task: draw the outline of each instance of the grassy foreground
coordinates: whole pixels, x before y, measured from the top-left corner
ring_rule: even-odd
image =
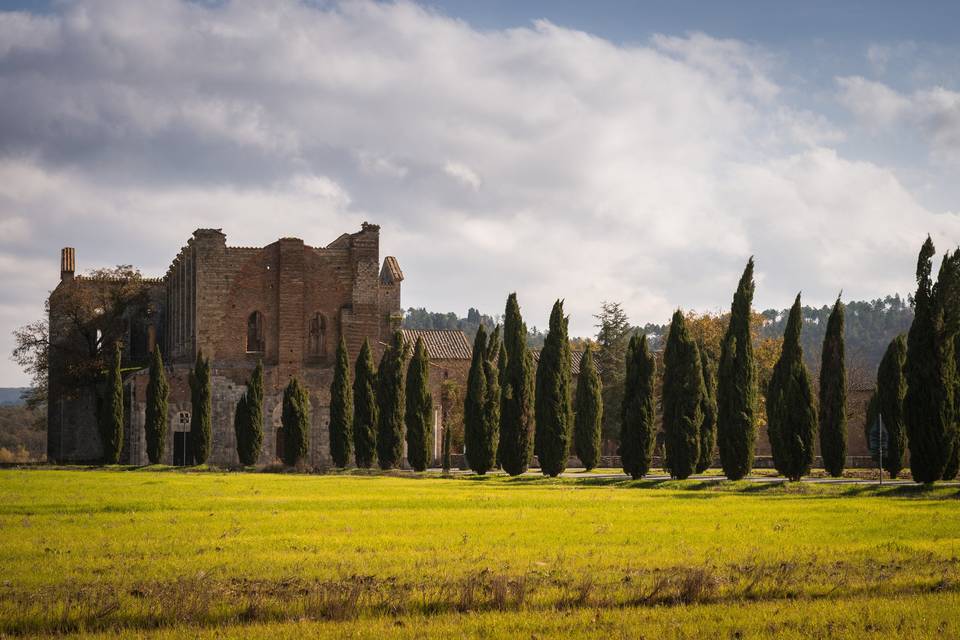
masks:
[[[326,476],[128,471],[0,470],[0,634],[20,635],[73,633],[162,637],[425,637],[739,637],[954,637],[960,634],[960,504],[957,488],[888,487],[629,481],[589,479],[391,477],[358,475]]]

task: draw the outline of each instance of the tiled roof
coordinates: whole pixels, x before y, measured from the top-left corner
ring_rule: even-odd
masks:
[[[571,351],[571,375],[578,376],[580,372],[580,366],[584,351]],[[539,350],[531,350],[535,364],[539,362],[540,352]]]
[[[387,256],[384,260],[380,276],[381,281],[386,284],[392,284],[401,282],[404,278],[403,274],[399,266],[397,259],[393,256]]]
[[[419,330],[401,329],[402,333],[406,342],[413,348],[418,338],[423,338],[430,359],[437,359],[470,360],[472,356],[472,348],[463,331],[459,330]]]

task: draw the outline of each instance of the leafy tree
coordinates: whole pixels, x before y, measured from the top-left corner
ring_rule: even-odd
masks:
[[[109,370],[107,382],[107,391],[101,404],[99,415],[99,423],[103,453],[103,460],[105,464],[118,464],[123,445],[123,394],[121,368],[121,350],[119,344],[115,344],[113,362]]]
[[[81,278],[63,281],[51,294],[45,305],[44,318],[18,328],[13,333],[15,345],[11,357],[32,377],[32,390],[27,399],[30,407],[35,408],[47,402],[48,384],[68,392],[86,388],[95,392],[109,377],[114,355],[114,344],[127,340],[130,327],[135,327],[146,317],[147,287],[139,271],[127,264],[112,268],[91,270]],[[101,404],[106,400],[97,394]],[[131,349],[129,355],[134,355],[135,349]]]
[[[147,455],[151,464],[157,464],[161,462],[165,449],[167,427],[169,386],[167,382],[161,353],[159,347],[155,345],[149,372],[149,378],[146,392],[145,433]]]
[[[336,360],[330,394],[331,396],[329,434],[330,452],[334,465],[340,468],[346,467],[349,463],[351,456],[351,431],[353,420],[353,398],[351,393],[349,363],[345,338],[342,335],[336,353]]]
[[[405,419],[406,423],[407,459],[411,467],[417,471],[425,471],[429,461],[429,438],[433,431],[434,418],[432,396],[429,389],[429,358],[422,338],[418,338],[413,355],[408,367],[405,387],[406,395]]]
[[[754,293],[754,283],[753,279],[754,263],[751,256],[741,277],[731,308],[731,318],[722,344],[718,375],[717,398],[718,411],[717,416],[718,445],[722,467],[726,476],[732,480],[739,480],[748,474],[752,468],[754,454],[756,395],[756,376],[750,327],[752,298]]]
[[[672,476],[681,479],[689,477],[695,470],[700,458],[700,430],[703,420],[702,404],[705,394],[699,350],[686,327],[683,313],[678,309],[674,314],[664,353],[664,366],[662,399],[665,452],[665,466]]]
[[[356,467],[369,468],[373,465],[376,454],[376,442],[378,414],[378,409],[376,395],[377,375],[375,371],[369,342],[365,339],[355,365],[354,370],[353,399],[354,403],[353,420],[353,436]]]
[[[906,429],[904,423],[904,401],[907,385],[904,375],[904,368],[907,351],[905,335],[900,335],[890,343],[878,369],[876,393],[878,405],[878,411],[888,435],[888,441],[881,466],[895,479],[903,469],[907,442]],[[869,442],[869,431],[874,425],[868,421],[867,436]]]
[[[624,470],[634,479],[639,479],[648,473],[651,464],[656,434],[656,419],[654,401],[654,381],[656,373],[655,361],[648,348],[647,339],[643,333],[632,337],[629,342],[626,357],[624,384],[624,395],[621,410],[620,456]]]
[[[407,354],[407,346],[400,331],[396,331],[389,346],[385,349],[378,368],[376,397],[378,405],[376,446],[378,463],[381,469],[387,470],[399,466],[403,456],[404,430],[404,387],[403,364]]]
[[[299,382],[297,378],[293,377],[284,390],[281,421],[283,432],[283,462],[289,466],[297,466],[305,460],[309,450],[310,406],[309,397],[306,390]]]
[[[543,474],[555,477],[565,470],[569,454],[573,423],[573,415],[571,401],[571,380],[570,367],[571,359],[567,327],[569,321],[563,314],[562,301],[557,300],[552,309],[549,329],[537,366],[535,382],[535,420],[536,424],[535,447]]]
[[[500,459],[504,470],[511,475],[519,475],[526,471],[530,462],[533,431],[533,359],[526,342],[526,326],[523,321],[516,295],[512,293],[507,300],[504,319],[504,347],[506,351],[506,363],[501,390],[500,447]]]
[[[914,480],[926,484],[932,483],[942,478],[949,467],[957,432],[954,411],[954,389],[956,373],[954,346],[960,310],[957,298],[960,285],[960,250],[945,256],[935,285],[931,279],[932,257],[936,251],[929,236],[921,249],[918,259],[917,274],[918,289],[914,297],[915,316],[907,337],[907,357],[905,367],[907,390],[904,402],[905,420],[909,438],[910,464]]]
[[[602,302],[600,313],[595,315],[597,332],[596,337],[597,350],[596,355],[596,364],[600,376],[603,392],[603,409],[602,438],[616,439],[621,430],[620,420],[624,394],[624,377],[627,348],[631,330],[627,316],[618,302]]]
[[[774,453],[774,461],[778,471],[792,480],[797,481],[810,470],[814,456],[814,444],[817,433],[817,417],[809,378],[803,358],[800,336],[802,326],[800,296],[798,294],[788,322],[781,356],[774,370],[767,397],[768,433]]]
[[[846,404],[846,375],[844,349],[844,308],[839,296],[828,319],[822,350],[819,384],[820,449],[824,467],[832,477],[842,477],[846,457],[847,431]]]
[[[237,445],[238,459],[243,466],[251,466],[256,464],[260,456],[263,438],[263,364],[259,361],[246,385],[246,390],[238,401],[234,423]]]
[[[701,348],[698,342],[704,385],[704,394],[701,405],[703,417],[699,430],[700,444],[700,454],[695,471],[701,473],[708,469],[713,463],[713,454],[716,444],[716,423],[717,415],[716,382],[712,358],[707,348]]]
[[[601,432],[603,407],[601,382],[594,363],[592,346],[588,344],[581,359],[580,372],[577,383],[576,392],[574,426],[574,442],[576,454],[587,471],[594,469],[599,461],[601,449]]]
[[[189,375],[189,384],[191,391],[191,422],[190,437],[195,464],[205,464],[208,460],[211,448],[211,424],[212,420],[210,368],[209,359],[203,359],[202,350],[198,350],[194,368]]]

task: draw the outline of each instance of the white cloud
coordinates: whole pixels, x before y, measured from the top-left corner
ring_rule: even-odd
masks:
[[[858,76],[837,78],[841,102],[865,124],[876,132],[885,134],[895,127],[907,127],[921,135],[930,146],[931,152],[935,160],[960,166],[960,93],[938,86],[917,90],[909,94],[902,93],[882,83],[868,80]]]
[[[829,147],[847,135],[824,115],[796,106],[775,79],[780,59],[763,48],[697,33],[626,46],[543,21],[524,28],[481,31],[410,3],[348,2],[318,5],[288,0],[202,4],[178,1],[74,0],[44,19],[0,16],[0,228],[21,236],[3,249],[37,264],[33,280],[18,280],[0,260],[0,279],[11,284],[0,302],[37,308],[56,279],[60,246],[76,245],[80,268],[135,261],[151,274],[161,273],[195,227],[223,227],[231,244],[262,245],[289,234],[321,246],[366,220],[382,224],[382,253],[398,256],[405,271],[404,303],[443,310],[500,312],[507,292],[517,290],[529,324],[543,326],[554,298],[565,298],[575,335],[592,333],[592,315],[601,300],[622,300],[635,322],[666,321],[672,308],[725,309],[747,255],[759,261],[757,306],[784,306],[801,287],[810,303],[831,301],[840,287],[852,298],[909,290],[915,253],[927,230],[949,245],[960,239],[955,216],[926,211],[884,166],[848,160]],[[902,98],[859,80],[848,82],[852,104],[881,119],[901,119]],[[0,348],[7,350],[14,319],[0,317]],[[886,111],[869,111],[868,89],[891,102]],[[948,112],[950,92],[926,98]],[[0,369],[0,385],[16,381],[12,365]]]

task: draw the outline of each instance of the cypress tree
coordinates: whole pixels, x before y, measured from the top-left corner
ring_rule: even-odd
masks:
[[[624,393],[621,409],[620,455],[624,471],[634,479],[639,479],[648,473],[651,464],[656,435],[654,395],[654,382],[656,371],[656,363],[648,348],[648,343],[644,334],[632,336],[627,347],[624,383]]]
[[[506,348],[501,338],[498,348],[496,361],[498,389],[498,392],[502,398],[502,391],[504,383],[504,377],[506,369]],[[496,442],[495,468],[501,468],[502,452],[503,440],[501,436],[501,427],[502,421],[500,415],[501,405],[498,397],[497,417]]]
[[[293,377],[284,390],[281,420],[284,438],[283,462],[289,466],[296,466],[306,459],[309,448],[310,404],[306,389],[301,386],[297,378]]]
[[[241,465],[246,466],[250,466],[249,458],[247,456],[247,450],[248,444],[246,440],[249,433],[249,412],[247,394],[245,390],[238,400],[235,408],[234,419],[234,428],[235,432],[238,457]]]
[[[378,369],[376,393],[377,407],[377,427],[376,446],[378,463],[381,469],[387,470],[399,466],[403,456],[404,430],[404,387],[403,364],[406,357],[407,347],[401,333],[396,330],[390,345],[385,349]]]
[[[329,441],[331,457],[335,466],[342,468],[348,466],[351,456],[351,431],[353,420],[353,399],[351,393],[349,363],[345,339],[342,335],[336,353],[336,360],[330,392],[331,396],[329,432]]]
[[[442,469],[445,473],[450,471],[451,467],[451,429],[445,426],[444,430],[442,448]]]
[[[936,251],[929,236],[921,249],[918,259],[917,274],[918,289],[914,297],[915,315],[907,336],[907,357],[905,367],[907,390],[904,402],[904,412],[909,441],[911,470],[915,481],[928,484],[942,478],[950,465],[957,428],[954,417],[955,354],[953,348],[957,325],[960,250],[944,257],[936,284],[931,279],[932,257]]]
[[[238,459],[243,466],[250,466],[255,465],[261,453],[263,436],[263,414],[262,410],[263,396],[263,363],[259,361],[246,385],[246,390],[239,400],[237,405],[234,423],[237,445]]]
[[[822,350],[819,389],[820,447],[824,468],[832,477],[841,477],[845,465],[847,436],[846,399],[846,380],[844,348],[844,306],[838,298],[828,319]]]
[[[408,367],[405,387],[406,393],[405,419],[406,423],[407,461],[415,471],[425,471],[429,461],[429,438],[433,431],[434,418],[432,396],[429,389],[429,358],[422,338],[418,338],[413,355]]]
[[[778,471],[795,482],[810,471],[814,457],[814,444],[817,434],[817,419],[808,372],[804,363],[800,338],[802,324],[800,295],[798,294],[788,319],[780,358],[775,365],[767,397],[768,431],[772,448],[776,449],[775,461]]]
[[[497,465],[497,453],[499,449],[499,439],[501,396],[499,380],[501,376],[494,360],[489,357],[483,362],[483,367],[486,378],[486,395],[484,403],[484,413],[483,422],[485,434],[485,440],[487,444],[488,468],[493,470]],[[488,356],[493,356],[489,348],[488,341]],[[502,347],[498,347],[498,354],[502,351]],[[498,337],[495,332],[494,338]]]
[[[955,373],[954,382],[954,416],[953,443],[951,447],[951,452],[947,460],[943,475],[943,480],[951,480],[955,479],[960,471],[960,334],[956,334],[953,344]]]
[[[879,412],[888,435],[886,448],[882,462],[882,468],[888,472],[892,478],[896,478],[903,469],[907,443],[906,430],[904,422],[904,402],[907,386],[904,371],[907,349],[905,336],[900,335],[889,344],[878,369],[876,394],[878,399]],[[869,441],[870,430],[874,425],[868,422],[866,435]]]
[[[500,429],[501,454],[500,459],[504,470],[511,475],[519,475],[526,471],[530,463],[533,419],[533,360],[526,343],[527,330],[522,318],[516,294],[512,293],[508,298],[505,310],[503,336],[506,364],[502,375]]]
[[[378,410],[375,393],[376,387],[376,374],[368,341],[365,339],[358,356],[354,370],[353,398],[354,402],[353,421],[353,436],[356,467],[369,468],[373,465],[376,454],[376,431]]]
[[[580,363],[580,373],[577,381],[574,424],[574,442],[576,454],[587,471],[594,469],[599,461],[600,453],[603,404],[601,382],[594,363],[592,348],[588,343]]]
[[[673,316],[664,352],[664,365],[662,398],[665,453],[665,467],[674,478],[685,479],[695,471],[700,459],[700,430],[703,420],[702,404],[705,394],[699,350],[689,333],[682,312],[678,309]]]
[[[754,263],[751,256],[741,277],[732,304],[730,321],[721,348],[721,357],[718,370],[717,401],[717,422],[718,446],[721,462],[725,475],[732,480],[739,480],[748,474],[752,468],[755,441],[756,375],[750,329],[752,299],[754,292],[754,283],[753,279]]]
[[[535,384],[535,417],[536,427],[535,446],[543,475],[555,477],[565,470],[569,454],[573,423],[571,400],[570,369],[571,358],[567,328],[568,320],[563,314],[562,300],[557,300],[552,309],[548,333],[537,366]]]
[[[205,464],[209,457],[211,446],[211,423],[212,419],[210,370],[209,360],[203,358],[202,351],[198,350],[194,368],[189,375],[189,384],[191,391],[191,406],[192,406],[190,435],[194,464]]]
[[[486,329],[481,324],[474,339],[471,364],[466,383],[466,392],[464,396],[464,433],[465,455],[468,466],[476,473],[483,475],[489,469],[485,453],[489,447],[485,441],[484,412],[487,393],[487,379],[483,366],[487,353]]]
[[[103,460],[105,464],[118,464],[123,446],[123,395],[121,365],[121,352],[119,344],[115,344],[113,357],[108,373],[106,394],[100,406],[99,424],[103,453]]]
[[[704,394],[701,407],[703,416],[700,428],[700,455],[695,471],[701,473],[708,469],[713,463],[713,458],[716,441],[717,402],[716,397],[716,380],[710,355],[703,346],[698,345],[704,382]]]
[[[151,464],[157,464],[161,462],[165,449],[167,427],[169,386],[165,376],[165,371],[159,346],[155,346],[149,370],[149,379],[146,392],[145,434],[147,455]]]
[[[865,439],[869,446],[871,439],[871,432],[876,424],[880,415],[880,398],[878,394],[878,390],[874,390],[871,395],[868,401],[865,413],[865,418],[864,431]],[[876,459],[876,454],[873,458]]]

